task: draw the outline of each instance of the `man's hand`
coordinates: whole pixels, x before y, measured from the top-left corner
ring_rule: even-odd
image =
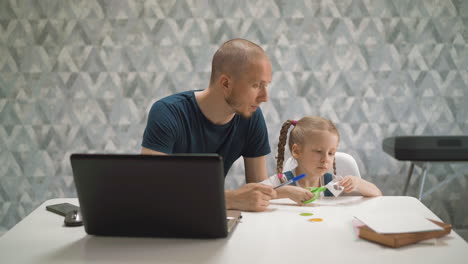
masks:
[[[267,209],[270,200],[276,198],[277,194],[273,188],[274,187],[258,183],[249,183],[235,190],[225,191],[226,199],[226,205],[227,209],[234,209],[246,211],[263,211]]]

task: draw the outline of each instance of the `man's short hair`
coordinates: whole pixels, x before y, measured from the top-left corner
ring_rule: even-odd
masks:
[[[213,57],[212,64],[212,69],[211,73],[210,84],[214,83],[222,74],[234,75],[232,76],[237,77],[242,73],[245,72],[252,61],[261,58],[262,56],[266,56],[265,51],[258,45],[250,41],[243,39],[233,39],[224,43],[216,52]]]

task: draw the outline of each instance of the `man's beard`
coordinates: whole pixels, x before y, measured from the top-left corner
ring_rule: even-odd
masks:
[[[241,112],[236,109],[243,105],[236,100],[234,95],[231,95],[225,98],[225,102],[232,108],[234,109],[235,113],[246,119],[250,118],[253,114],[253,112]]]

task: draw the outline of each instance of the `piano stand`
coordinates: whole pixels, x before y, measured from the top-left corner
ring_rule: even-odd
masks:
[[[414,169],[415,165],[421,168],[421,178],[418,199],[421,200],[425,194],[423,192],[425,182],[428,169],[430,168],[430,163],[422,162],[411,162],[411,163],[406,182],[402,195],[406,196],[408,188]]]

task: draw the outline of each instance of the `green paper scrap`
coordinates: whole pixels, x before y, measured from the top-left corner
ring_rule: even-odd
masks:
[[[302,213],[299,215],[304,216],[311,216],[314,214],[312,213]]]

